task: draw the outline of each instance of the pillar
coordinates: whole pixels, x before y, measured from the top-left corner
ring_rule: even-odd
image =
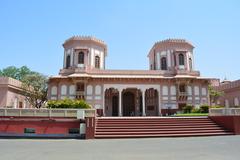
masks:
[[[157,88],[158,94],[158,115],[161,116],[161,102],[160,89],[158,90]]]
[[[103,89],[103,94],[102,98],[104,99],[102,99],[103,103],[102,105],[103,111],[103,116],[105,116],[105,89]]]
[[[142,116],[146,116],[145,103],[145,93],[146,89],[141,89],[142,93]]]
[[[118,116],[122,116],[122,89],[118,89],[119,93],[119,110],[118,108],[119,113]]]

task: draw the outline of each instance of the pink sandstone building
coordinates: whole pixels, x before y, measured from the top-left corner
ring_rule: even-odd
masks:
[[[30,106],[25,97],[21,88],[22,84],[21,82],[15,79],[7,77],[0,77],[0,108],[6,107],[9,108],[29,108]]]
[[[226,108],[233,107],[239,107],[240,105],[240,80],[235,80],[237,81],[224,81],[217,86],[215,86],[215,89],[221,92],[223,92],[223,96],[221,96],[218,100],[218,105],[225,106]]]
[[[183,39],[169,39],[157,42],[153,45],[148,54],[149,62],[149,70],[113,70],[105,69],[105,58],[108,54],[107,50],[107,46],[103,41],[93,37],[77,36],[73,36],[65,41],[63,45],[64,51],[63,68],[60,70],[59,75],[50,77],[48,95],[49,100],[55,100],[68,98],[73,99],[83,99],[99,112],[97,113],[104,116],[157,116],[175,113],[182,110],[183,107],[188,104],[198,106],[209,103],[208,85],[215,79],[201,77],[200,72],[195,70],[194,65],[194,46],[189,42]]]

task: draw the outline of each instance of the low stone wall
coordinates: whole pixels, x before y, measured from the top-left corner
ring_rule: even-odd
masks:
[[[231,115],[229,116],[221,115],[223,116],[209,116],[210,120],[211,119],[218,124],[227,129],[233,132],[237,135],[240,135],[240,115],[232,116]]]
[[[80,123],[81,121],[77,119],[63,118],[51,119],[47,119],[36,117],[27,117],[29,118],[21,117],[0,117],[0,133],[11,134],[17,134],[21,135],[25,134],[24,131],[26,128],[30,128],[35,130],[35,132],[33,135],[34,137],[34,134],[39,135],[37,134],[48,135],[53,134],[57,135],[58,134],[63,136],[67,136],[70,135],[69,131],[74,128],[75,129],[79,129]]]
[[[30,137],[28,136],[37,137],[41,136],[43,137],[47,137],[51,136],[53,138],[58,138],[59,136],[63,138],[68,137],[74,137],[81,138],[86,137],[86,139],[90,139],[94,138],[95,125],[95,121],[96,111],[93,109],[0,109],[0,138],[3,134],[6,138],[6,136],[19,136],[25,137],[23,136]],[[26,135],[25,130],[27,129],[34,130],[34,133],[29,134],[28,132]]]

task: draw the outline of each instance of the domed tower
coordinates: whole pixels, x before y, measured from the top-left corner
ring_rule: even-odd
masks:
[[[105,69],[105,56],[107,56],[107,45],[104,43],[105,42],[94,37],[88,36],[73,36],[65,41],[63,45],[64,49],[64,55],[63,68],[60,72],[60,74],[63,74],[75,72],[83,72],[87,70],[96,69],[102,70]]]
[[[150,69],[153,70],[172,71],[176,74],[190,71],[188,72],[194,71],[194,59],[193,52],[194,46],[190,43],[183,39],[168,39],[166,40],[160,41],[155,43],[153,47],[151,49],[148,55],[149,59]]]

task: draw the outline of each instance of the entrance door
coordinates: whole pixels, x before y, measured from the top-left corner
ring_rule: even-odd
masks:
[[[112,99],[112,116],[118,116],[118,103],[119,105],[118,100],[118,96],[113,96]]]
[[[130,92],[125,92],[123,95],[123,116],[134,116],[135,114],[135,107],[134,98],[134,94]]]

